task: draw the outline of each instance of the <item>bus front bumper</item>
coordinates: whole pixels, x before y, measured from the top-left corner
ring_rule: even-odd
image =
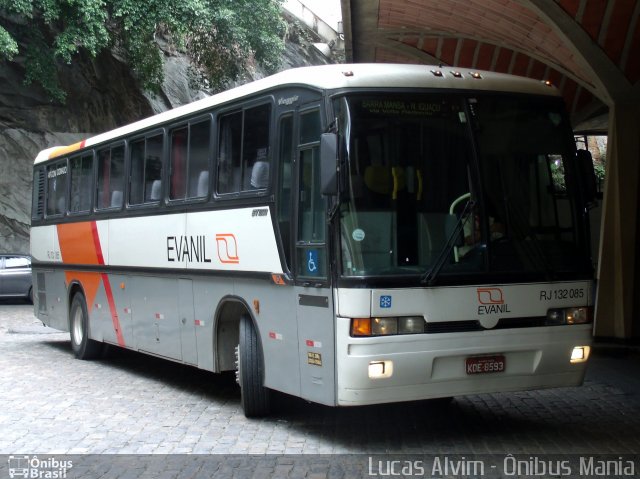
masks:
[[[587,361],[570,361],[575,347],[592,345],[592,328],[591,324],[581,325],[492,330],[476,332],[410,335],[363,338],[349,337],[350,319],[338,317],[336,358],[337,382],[337,406],[351,406],[416,400],[483,393],[582,385]],[[470,372],[469,365],[479,358],[503,358],[504,370],[479,373]]]

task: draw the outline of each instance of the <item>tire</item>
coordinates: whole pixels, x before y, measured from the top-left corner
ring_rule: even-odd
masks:
[[[73,352],[76,358],[84,360],[94,359],[100,356],[102,352],[102,343],[89,339],[89,319],[85,299],[83,293],[78,293],[74,295],[71,305],[69,317],[69,322],[71,338],[71,344]]]
[[[33,304],[33,291],[32,287],[30,287],[26,297],[27,301],[31,304]]]
[[[236,350],[237,362],[237,379],[241,389],[241,405],[246,418],[267,416],[270,411],[271,393],[269,389],[264,387],[264,361],[256,331],[250,318],[246,315],[241,317],[239,328],[239,343]]]

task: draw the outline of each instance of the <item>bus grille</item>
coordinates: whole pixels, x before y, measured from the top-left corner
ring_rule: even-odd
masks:
[[[507,318],[500,319],[495,327],[490,329],[486,329],[476,320],[438,322],[426,323],[425,333],[430,334],[451,333],[481,331],[489,331],[497,329],[510,329],[540,327],[547,326],[546,321],[546,317]]]

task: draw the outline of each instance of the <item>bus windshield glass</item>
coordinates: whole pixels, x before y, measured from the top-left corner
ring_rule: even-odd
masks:
[[[559,275],[590,272],[590,263],[575,199],[574,187],[565,167],[572,154],[571,134],[560,99],[520,95],[492,94],[471,96],[434,94],[384,94],[343,97],[334,102],[342,141],[341,153],[349,173],[342,176],[340,207],[341,273],[343,277],[419,275],[426,279],[433,271],[440,279],[491,274],[530,274],[550,279]]]

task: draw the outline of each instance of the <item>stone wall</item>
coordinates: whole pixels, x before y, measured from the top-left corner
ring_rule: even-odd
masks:
[[[160,38],[159,43],[164,53],[165,82],[159,94],[151,95],[141,91],[126,65],[113,54],[104,53],[95,59],[80,57],[71,65],[61,66],[61,83],[68,95],[65,105],[53,102],[38,85],[24,85],[24,69],[20,61],[0,63],[0,252],[28,252],[31,202],[32,162],[39,151],[57,145],[70,144],[91,136],[203,97],[209,93],[192,88],[189,78],[189,60],[180,53],[169,49]],[[318,39],[313,32],[289,16],[285,16],[288,25],[285,50],[282,61],[282,69],[331,62],[311,46]],[[253,67],[241,81],[245,82],[263,77],[265,73]]]

